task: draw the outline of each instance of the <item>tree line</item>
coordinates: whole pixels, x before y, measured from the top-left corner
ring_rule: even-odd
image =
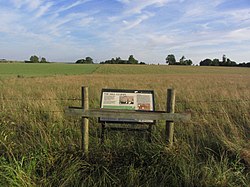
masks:
[[[131,55],[127,58],[129,59],[122,59],[119,57],[113,58],[109,60],[106,60],[99,63],[101,64],[147,64],[144,62],[140,62],[136,59],[135,59],[133,55]],[[186,57],[184,56],[182,56],[180,60],[177,62],[174,55],[172,54],[171,54],[166,57],[166,63],[169,65],[192,65],[192,60],[184,58]],[[91,57],[87,57],[84,59],[80,59],[75,62],[77,64],[92,64],[94,63],[92,58]]]
[[[250,67],[250,62],[245,62],[237,64],[236,62],[226,57],[226,55],[222,55],[222,60],[216,59],[218,58],[212,59],[207,58],[205,59],[200,61],[199,65],[202,66],[218,66],[245,67]],[[129,55],[128,59],[121,59],[120,57],[112,58],[109,60],[101,61],[100,64],[145,64],[145,62],[139,62],[133,55]],[[191,59],[187,59],[183,56],[177,61],[174,54],[169,54],[165,59],[166,64],[171,65],[189,65],[187,66],[193,65],[193,63]],[[23,61],[26,63],[49,63],[44,56],[39,58],[37,55],[32,55],[29,60]],[[93,64],[94,62],[92,58],[91,57],[87,57],[84,59],[80,59],[75,62],[77,64]],[[5,59],[0,59],[0,62],[9,62]]]
[[[176,61],[176,59],[174,55],[173,54],[169,54],[166,58],[166,60],[165,58],[167,64],[170,65],[192,65],[193,63],[191,59],[186,59],[185,56],[182,56],[179,61]]]
[[[226,55],[223,55],[222,57],[222,61],[219,61],[221,60],[215,58],[215,59],[212,60],[207,58],[207,59],[201,61],[199,65],[202,66],[226,66],[237,67],[235,66],[242,67],[250,67],[250,62],[246,63],[245,62],[237,64],[235,61],[233,61],[226,57]]]
[[[49,63],[46,59],[45,57],[41,57],[39,58],[38,56],[34,55],[30,57],[29,61],[27,60],[25,60],[25,63]]]
[[[138,63],[140,62],[136,59],[135,59],[133,55],[130,55],[127,60],[121,59],[120,57],[112,58],[112,59],[100,62],[100,64],[146,64],[143,62]],[[75,62],[77,64],[92,64],[94,63],[92,58],[91,57],[87,57],[84,59],[80,59]]]

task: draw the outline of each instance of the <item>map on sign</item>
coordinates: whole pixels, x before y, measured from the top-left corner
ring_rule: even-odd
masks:
[[[124,90],[108,89],[104,89],[102,90],[101,101],[101,108],[110,109],[118,109],[133,110],[137,110],[154,111],[154,92],[150,90]],[[99,121],[102,122],[111,122],[116,123],[120,122],[131,123],[131,122],[138,123],[154,123],[154,121],[152,120],[137,120],[132,118],[132,116],[131,115],[131,119],[107,118],[100,118]]]

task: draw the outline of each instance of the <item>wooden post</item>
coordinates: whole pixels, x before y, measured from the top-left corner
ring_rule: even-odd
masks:
[[[83,117],[82,120],[81,130],[82,138],[81,143],[81,147],[85,155],[88,156],[89,139],[89,119],[85,117]],[[88,110],[89,108],[88,90],[88,87],[84,87],[83,85],[82,90],[82,109],[84,110]]]
[[[168,89],[167,92],[167,105],[166,112],[169,113],[174,113],[175,111],[175,90],[173,89]],[[171,146],[172,146],[174,137],[174,122],[172,121],[166,121],[166,140],[168,145]]]

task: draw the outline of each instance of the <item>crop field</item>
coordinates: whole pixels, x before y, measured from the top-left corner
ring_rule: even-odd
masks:
[[[65,75],[70,75],[85,74],[89,74],[94,72],[99,66],[100,65],[84,65],[84,68],[82,68],[82,65],[76,64],[62,64],[56,63],[46,64],[19,63],[0,63],[0,77],[6,76],[4,77],[17,76],[22,77],[27,76],[31,77],[32,76],[44,76]]]
[[[36,64],[0,64],[0,186],[161,186],[250,186],[250,68],[200,67],[187,67],[159,65],[114,65]],[[89,87],[90,108],[99,108],[101,88],[140,89],[155,90],[155,110],[166,110],[166,94],[167,88],[176,88],[176,112],[190,111],[192,115],[191,121],[184,123],[175,123],[175,140],[172,147],[167,147],[165,141],[165,121],[158,121],[153,130],[153,142],[148,144],[142,132],[126,132],[108,131],[105,143],[100,145],[100,125],[96,118],[90,119],[90,132],[89,159],[85,157],[80,149],[81,134],[80,129],[80,118],[65,116],[64,109],[69,106],[81,106],[81,85]]]

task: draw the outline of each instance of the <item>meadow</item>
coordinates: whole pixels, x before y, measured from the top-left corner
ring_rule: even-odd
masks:
[[[42,65],[34,66],[33,70],[27,70],[25,63],[20,65],[10,64],[0,64],[0,186],[160,186],[250,186],[250,68],[200,67],[181,67],[161,65],[68,65],[52,64],[45,66],[48,70],[43,71]],[[68,106],[80,106],[81,85],[89,86],[90,108],[99,108],[101,88],[145,89],[154,90],[155,96],[156,110],[166,110],[166,88],[176,88],[176,112],[190,111],[193,119],[187,123],[175,123],[175,141],[173,147],[166,147],[164,134],[165,122],[159,120],[153,130],[153,142],[149,144],[140,132],[108,132],[105,144],[100,145],[100,126],[95,118],[90,120],[90,136],[89,159],[85,158],[80,148],[80,119],[66,116],[63,109]]]
[[[27,76],[31,77],[32,76],[46,76],[65,75],[69,75],[88,74],[93,73],[99,66],[100,65],[95,65],[89,64],[91,65],[86,65],[83,69],[81,65],[77,64],[49,63],[50,64],[44,63],[39,64],[25,63],[0,63],[0,77],[20,76],[19,77]]]

